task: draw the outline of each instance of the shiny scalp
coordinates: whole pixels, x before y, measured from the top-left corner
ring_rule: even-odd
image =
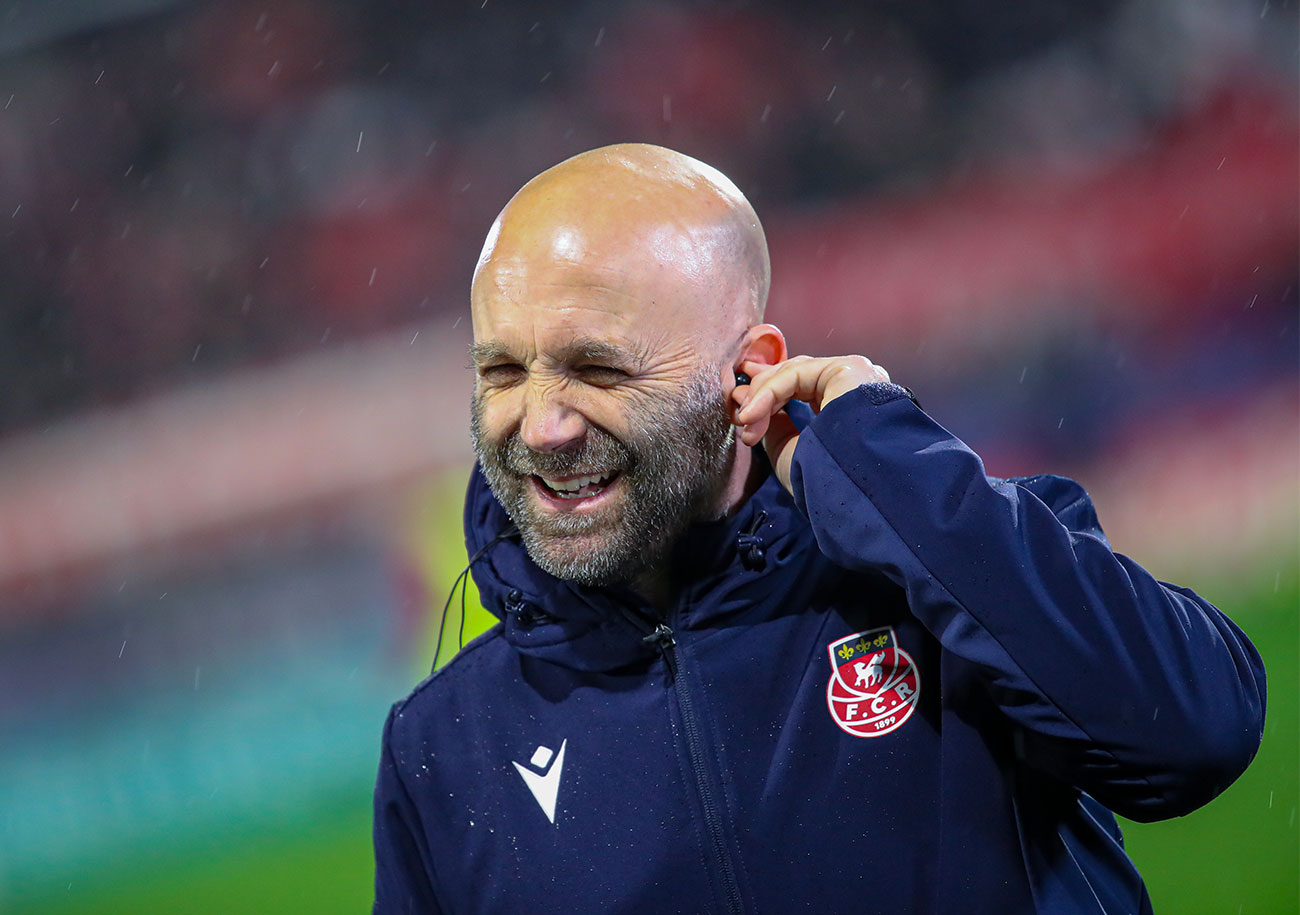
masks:
[[[514,275],[518,252],[547,252],[554,263],[601,264],[617,275],[621,263],[654,261],[724,293],[715,300],[745,326],[761,322],[770,283],[770,262],[763,230],[755,212],[734,183],[715,168],[679,152],[647,144],[617,144],[581,153],[539,174],[516,193],[491,226],[475,271],[473,299],[480,300],[484,281],[497,285]]]

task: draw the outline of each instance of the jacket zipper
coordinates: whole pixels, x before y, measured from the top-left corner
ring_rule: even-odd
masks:
[[[661,621],[646,640],[657,645],[663,656],[678,700],[690,763],[694,774],[715,863],[721,876],[729,913],[743,915],[744,908],[732,858],[727,849],[720,812],[709,783],[698,719],[692,698],[686,687],[686,679],[682,653],[678,648],[671,628]]]

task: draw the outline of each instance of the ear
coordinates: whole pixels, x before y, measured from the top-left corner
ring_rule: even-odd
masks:
[[[733,421],[742,401],[735,399],[734,394],[737,388],[735,373],[739,372],[741,363],[754,362],[766,365],[776,365],[788,359],[787,345],[783,335],[779,328],[770,324],[758,324],[750,327],[744,335],[741,346],[729,371],[725,372],[723,381]]]
[[[788,359],[787,345],[781,330],[773,324],[760,324],[749,327],[733,368],[737,370],[742,362],[755,362],[767,365],[776,365]]]

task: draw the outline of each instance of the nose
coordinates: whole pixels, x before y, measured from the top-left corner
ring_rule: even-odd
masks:
[[[525,412],[520,430],[520,437],[524,444],[535,451],[545,453],[561,452],[579,447],[584,439],[588,425],[582,414],[566,401],[563,393],[553,388],[530,384],[526,399]]]

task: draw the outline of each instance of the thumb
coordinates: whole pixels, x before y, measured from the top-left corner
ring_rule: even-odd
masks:
[[[794,453],[800,433],[786,412],[778,412],[771,417],[768,429],[763,439],[763,445],[773,469],[784,488],[792,494],[791,469]]]

